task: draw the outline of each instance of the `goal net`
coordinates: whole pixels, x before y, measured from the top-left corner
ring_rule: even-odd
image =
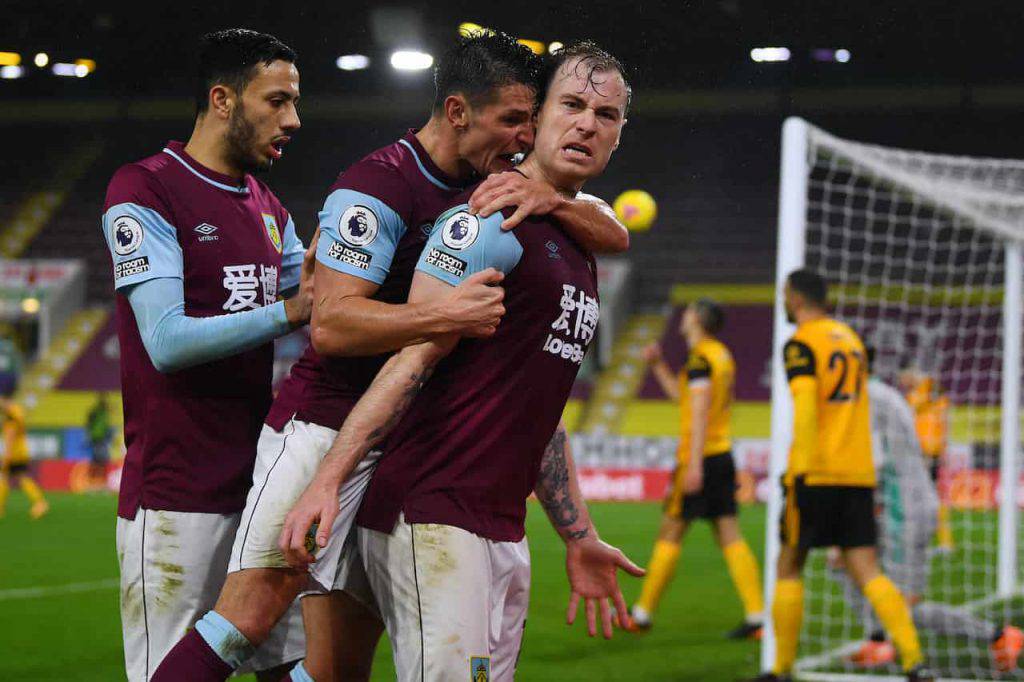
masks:
[[[1000,672],[990,649],[994,632],[1007,623],[1024,624],[1024,602],[1019,595],[1020,535],[1014,498],[1018,481],[1022,278],[1020,241],[1024,236],[1024,161],[946,156],[844,141],[797,118],[784,125],[777,282],[794,269],[806,266],[827,277],[834,316],[852,326],[875,351],[874,375],[895,388],[930,379],[933,397],[944,395],[947,439],[939,465],[938,492],[952,530],[953,548],[930,547],[903,582],[915,583],[925,607],[914,611],[927,662],[943,679],[1024,679],[1024,672]],[[823,549],[811,553],[805,572],[805,609],[797,667],[799,679],[900,679],[898,663],[867,668],[853,662],[851,656],[868,637],[871,624]],[[775,476],[784,471],[791,430],[791,403],[780,363],[782,343],[793,333],[776,303],[773,382],[772,463]],[[779,490],[774,485],[766,537],[768,556],[766,595],[771,595],[778,536]],[[901,558],[902,546],[883,547],[883,570]],[[769,664],[773,655],[773,636],[766,636],[763,662]],[[918,496],[904,494],[907,520]]]

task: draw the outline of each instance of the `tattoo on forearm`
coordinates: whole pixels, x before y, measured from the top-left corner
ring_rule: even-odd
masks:
[[[384,424],[372,430],[369,435],[367,445],[372,446],[384,438],[402,418],[410,405],[432,374],[434,370],[434,365],[425,367],[422,371],[410,373],[405,387]]]
[[[358,433],[359,428],[346,421],[325,458],[324,465],[331,465],[353,451],[344,444],[359,442],[359,447],[355,454],[359,457],[363,456],[376,444],[384,439],[402,418],[413,400],[434,371],[434,365],[429,365],[419,372],[410,373],[406,384],[384,423],[372,429],[365,438],[359,438]],[[372,393],[373,386],[364,398],[364,400]]]
[[[555,433],[548,445],[542,459],[540,472],[535,489],[538,498],[552,522],[560,532],[564,531],[569,539],[579,539],[588,536],[588,529],[568,530],[571,526],[579,521],[580,513],[570,494],[569,482],[569,470],[565,454],[566,442],[566,432],[560,428]]]

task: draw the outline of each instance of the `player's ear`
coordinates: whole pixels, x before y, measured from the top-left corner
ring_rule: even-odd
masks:
[[[227,86],[222,84],[217,84],[212,87],[209,93],[209,111],[220,118],[227,119],[230,115],[235,104],[235,94],[233,90]]]
[[[466,99],[460,93],[447,96],[444,102],[444,109],[446,118],[450,125],[458,131],[463,131],[469,127],[469,105]]]
[[[621,137],[622,131],[624,127],[628,121],[628,119],[623,118],[622,122],[617,133],[616,140],[613,146],[613,151],[617,149],[621,141]]]

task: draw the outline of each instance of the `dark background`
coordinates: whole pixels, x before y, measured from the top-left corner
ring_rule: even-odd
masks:
[[[787,115],[799,115],[839,136],[912,149],[977,156],[1024,158],[1024,48],[1024,6],[1011,2],[770,2],[731,0],[706,2],[478,3],[226,3],[214,6],[157,0],[129,3],[7,0],[0,21],[0,51],[19,51],[28,70],[25,79],[0,81],[0,131],[6,150],[0,157],[0,221],[9,217],[5,208],[26,191],[53,185],[53,168],[91,139],[100,151],[26,255],[32,257],[84,256],[90,263],[89,299],[110,301],[109,262],[97,230],[106,182],[119,165],[157,152],[168,139],[187,140],[192,128],[193,51],[201,33],[235,25],[271,32],[299,51],[302,127],[267,180],[295,217],[301,236],[310,235],[326,191],[339,170],[426,120],[432,91],[430,72],[398,73],[389,66],[388,55],[396,48],[420,48],[437,55],[456,38],[458,24],[468,21],[545,42],[592,37],[625,61],[635,90],[634,106],[621,144],[606,173],[587,188],[610,202],[624,189],[646,188],[658,201],[659,219],[651,232],[634,235],[631,251],[640,308],[664,304],[670,285],[680,282],[770,282],[773,276],[781,125]],[[59,78],[31,65],[36,51],[47,51],[52,62],[91,57],[99,67],[86,78]],[[788,63],[754,63],[750,48],[786,45],[793,53]],[[338,55],[364,53],[373,61],[366,71],[344,73],[334,66]],[[853,56],[847,64],[814,62],[813,48],[848,48]]]

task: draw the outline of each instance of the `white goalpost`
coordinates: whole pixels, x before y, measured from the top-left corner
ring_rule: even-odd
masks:
[[[780,477],[785,469],[791,433],[792,407],[781,360],[781,346],[795,329],[785,321],[781,289],[788,272],[808,266],[829,280],[833,315],[852,326],[876,352],[875,372],[884,381],[895,386],[900,372],[910,368],[930,376],[949,401],[949,443],[942,462],[938,488],[949,510],[956,545],[950,553],[931,552],[923,571],[926,602],[968,614],[972,623],[1002,625],[1024,622],[1024,598],[1020,595],[1021,531],[1016,500],[1019,478],[1021,365],[1024,288],[1024,161],[937,155],[842,140],[798,118],[789,118],[783,128],[773,349],[770,488],[765,539],[765,592],[769,610],[774,587],[781,499]],[[867,670],[852,664],[847,655],[868,637],[862,618],[826,568],[823,550],[812,552],[805,573],[805,609],[797,669],[799,679],[902,679],[895,664]],[[989,649],[992,640],[932,619],[919,631],[928,663],[944,679],[1024,679],[1022,672],[998,672]],[[763,639],[762,666],[769,670],[774,657],[774,637],[769,626]]]

